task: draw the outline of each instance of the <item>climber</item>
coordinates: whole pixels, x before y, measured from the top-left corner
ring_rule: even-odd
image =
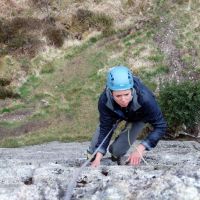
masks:
[[[146,149],[148,151],[155,147],[164,134],[165,134],[167,125],[165,120],[152,92],[139,80],[139,78],[133,75],[129,68],[122,66],[115,66],[108,71],[107,76],[107,82],[106,87],[100,96],[98,103],[99,117],[99,124],[94,134],[90,145],[87,151],[88,155],[92,155],[98,147],[99,149],[91,162],[91,167],[98,167],[102,158],[106,154],[108,146],[109,146],[109,151],[112,155],[111,159],[119,164],[121,159],[127,152],[136,139],[139,133],[141,133],[147,123],[151,124],[153,128],[148,134],[133,151],[128,157],[127,162],[131,165],[139,165]],[[100,145],[103,140],[112,128],[112,126],[119,120],[124,120],[126,123],[125,127],[118,136],[114,140],[110,146],[109,144],[113,134],[113,131],[101,146]]]

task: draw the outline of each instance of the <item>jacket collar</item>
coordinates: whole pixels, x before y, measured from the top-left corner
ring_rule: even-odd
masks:
[[[112,110],[114,110],[113,103],[114,100],[112,96],[111,92],[109,88],[106,88],[106,93],[107,99],[106,106]]]
[[[140,107],[141,109],[141,106],[138,101],[138,96],[135,89],[133,87],[132,97],[133,95],[132,103],[133,101],[133,110],[135,111],[139,109]]]

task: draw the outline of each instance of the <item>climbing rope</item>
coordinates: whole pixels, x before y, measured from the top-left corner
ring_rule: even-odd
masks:
[[[96,154],[104,143],[109,136],[117,127],[120,121],[119,119],[113,126],[99,146],[94,152],[88,160],[87,159],[80,168],[74,172],[71,182],[68,185],[67,190],[64,197],[64,200],[70,200],[72,196],[73,190],[75,188],[76,184],[76,182],[81,172],[83,171],[84,167],[85,167],[89,164],[92,159]]]
[[[187,133],[183,131],[178,132],[179,134],[180,135],[184,135],[189,136],[196,139],[200,138],[200,134],[199,136],[195,136],[191,134]]]
[[[142,154],[140,152],[136,146],[136,149],[140,155],[141,158],[147,166],[151,166],[144,158]]]
[[[151,166],[144,158],[142,154],[140,152],[136,146],[135,148],[139,154],[141,158],[147,166]],[[132,146],[130,140],[130,131],[128,128],[128,139],[129,147],[131,147]]]

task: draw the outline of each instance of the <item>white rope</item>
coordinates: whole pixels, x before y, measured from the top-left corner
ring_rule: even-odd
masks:
[[[178,132],[179,135],[185,135],[195,138],[200,138],[200,136],[195,136],[190,134],[183,131]]]
[[[140,151],[139,151],[137,147],[136,148],[137,152],[139,153],[141,158],[147,166],[151,166],[144,158]]]
[[[147,166],[151,166],[144,158],[140,151],[139,151],[137,147],[135,147],[135,148],[139,154],[141,158]],[[130,137],[130,133],[128,128],[128,141],[130,148],[131,146]]]

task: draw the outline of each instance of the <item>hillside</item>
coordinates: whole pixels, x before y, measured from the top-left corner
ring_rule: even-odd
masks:
[[[55,140],[62,141],[85,141],[90,139],[98,120],[97,101],[100,93],[105,86],[105,72],[109,67],[120,64],[127,65],[132,69],[133,73],[137,75],[158,95],[162,81],[167,82],[174,79],[178,81],[188,80],[193,81],[198,81],[200,77],[200,13],[199,1],[173,0],[168,1],[154,0],[139,1],[135,0],[84,0],[59,0],[55,1],[47,0],[42,1],[34,0],[2,0],[0,4],[0,130],[0,145],[4,147],[17,147],[23,145],[31,145]],[[198,134],[199,128],[197,123],[194,136]],[[192,110],[200,110],[196,107]]]

